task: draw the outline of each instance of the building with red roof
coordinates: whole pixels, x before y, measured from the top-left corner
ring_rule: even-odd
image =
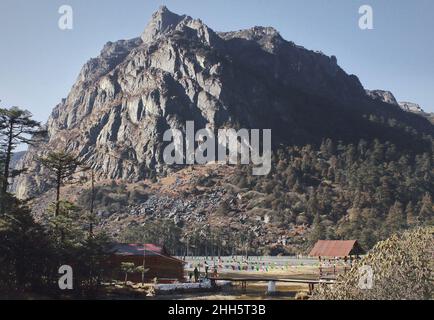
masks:
[[[351,267],[353,262],[359,258],[359,256],[365,254],[365,252],[356,240],[319,240],[308,255],[319,258],[319,273],[321,278],[329,278],[334,279],[338,274],[347,272]]]
[[[144,273],[144,282],[147,283],[152,282],[155,278],[159,282],[165,283],[184,280],[184,261],[178,259],[170,255],[164,246],[158,246],[154,244],[123,244],[117,243],[112,245],[109,262],[110,262],[110,268],[113,272],[114,278],[121,280],[125,278],[125,274],[121,270],[122,263],[134,263],[135,267],[140,267],[144,266],[144,270],[148,270]],[[138,283],[142,282],[142,272],[136,272],[129,275],[127,280]]]
[[[308,256],[323,257],[341,258],[344,257],[357,256],[361,255],[365,253],[356,240],[319,240],[315,245]]]

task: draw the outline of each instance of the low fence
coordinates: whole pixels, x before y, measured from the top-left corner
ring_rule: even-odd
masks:
[[[201,271],[205,271],[206,266],[211,274],[216,268],[218,272],[235,272],[239,271],[262,272],[276,271],[280,270],[283,271],[298,267],[306,266],[319,267],[319,263],[317,259],[308,257],[296,256],[298,257],[290,256],[282,257],[252,256],[247,258],[242,256],[232,256],[228,257],[177,257],[186,262],[185,269],[188,270],[192,270],[197,267]]]

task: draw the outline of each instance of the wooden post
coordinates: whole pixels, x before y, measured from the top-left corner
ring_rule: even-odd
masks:
[[[321,278],[323,274],[321,273],[323,273],[322,268],[322,260],[320,255],[319,258],[319,277]]]
[[[314,289],[314,283],[309,283],[309,294],[311,295],[313,293]]]
[[[211,278],[211,284],[212,288],[216,288],[217,284],[216,286],[216,280],[213,278]]]
[[[245,293],[247,290],[247,281],[242,281],[241,283],[242,287],[242,291]]]
[[[144,250],[143,263],[142,278],[142,285],[144,285],[145,272],[146,262],[146,244],[144,244]]]

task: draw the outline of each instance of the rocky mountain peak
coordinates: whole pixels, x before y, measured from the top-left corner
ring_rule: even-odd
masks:
[[[188,16],[182,15],[178,15],[172,12],[165,6],[161,6],[158,11],[153,14],[151,19],[141,37],[144,43],[148,43],[158,39],[161,36],[169,32],[174,30],[180,22],[184,20]]]
[[[320,143],[325,136],[337,140],[357,140],[370,137],[370,133],[380,130],[367,130],[372,124],[365,120],[365,114],[381,112],[384,117],[402,118],[412,126],[431,133],[432,126],[422,118],[405,113],[366,96],[365,90],[356,76],[348,74],[338,66],[337,59],[303,48],[283,39],[275,29],[270,27],[254,27],[249,29],[217,34],[200,20],[170,12],[166,7],[161,7],[153,16],[140,38],[107,43],[99,56],[86,63],[68,96],[57,105],[47,123],[48,137],[38,145],[31,147],[20,163],[30,172],[15,179],[13,188],[17,195],[24,199],[47,191],[50,187],[43,168],[34,159],[54,150],[65,149],[77,155],[95,170],[97,180],[114,179],[137,181],[156,173],[167,174],[170,170],[163,161],[164,142],[162,136],[167,129],[185,130],[185,121],[195,121],[196,129],[208,127],[216,129],[229,126],[257,129],[272,129],[274,145]]]
[[[194,40],[198,40],[207,45],[216,45],[220,40],[217,34],[207,26],[199,19],[193,19],[192,17],[185,15],[178,15],[170,11],[163,5],[158,11],[154,13],[151,19],[141,37],[142,41],[146,44],[152,43],[165,37],[168,37],[176,32],[183,34],[187,39]]]

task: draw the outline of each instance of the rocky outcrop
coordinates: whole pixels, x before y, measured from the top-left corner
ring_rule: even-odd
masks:
[[[197,128],[218,128],[226,126],[253,128],[272,128],[274,145],[294,143],[320,143],[324,136],[346,141],[369,137],[369,133],[379,130],[365,130],[373,125],[365,121],[365,115],[380,110],[386,115],[391,112],[395,118],[399,118],[398,110],[389,110],[368,98],[357,77],[346,73],[338,66],[336,57],[329,57],[321,53],[308,50],[283,39],[274,28],[258,27],[234,32],[216,33],[199,20],[175,14],[163,7],[155,13],[142,35],[134,39],[106,43],[100,55],[85,64],[68,96],[55,107],[47,124],[48,135],[44,141],[30,148],[19,164],[28,168],[28,173],[14,180],[14,190],[19,197],[26,198],[47,190],[50,186],[44,171],[35,159],[51,150],[65,149],[79,155],[82,161],[94,168],[98,179],[118,179],[136,181],[145,178],[151,171],[164,172],[167,168],[161,159],[164,146],[162,136],[167,128],[184,130],[186,120],[194,120]],[[429,124],[407,117],[406,121],[414,122],[420,130],[432,130]]]
[[[386,103],[398,106],[398,103],[396,99],[393,94],[389,91],[379,90],[366,90],[367,94],[372,98]]]
[[[11,168],[15,168],[18,164],[25,154],[27,152],[23,151],[21,151],[13,154],[13,156],[11,160],[11,165],[10,163]]]
[[[405,111],[410,112],[420,113],[424,113],[424,110],[418,104],[409,102],[399,102],[399,106]]]
[[[397,106],[398,106],[403,110],[407,112],[420,113],[424,113],[424,110],[418,104],[410,102],[398,102],[394,96],[392,92],[388,91],[380,90],[366,90],[367,95],[373,99],[379,101]]]
[[[367,95],[372,99],[376,101],[382,102],[390,105],[397,106],[402,110],[406,112],[416,114],[425,118],[432,124],[434,124],[434,117],[432,113],[426,113],[421,106],[415,103],[407,102],[398,102],[394,96],[390,91],[378,90],[366,90]]]

